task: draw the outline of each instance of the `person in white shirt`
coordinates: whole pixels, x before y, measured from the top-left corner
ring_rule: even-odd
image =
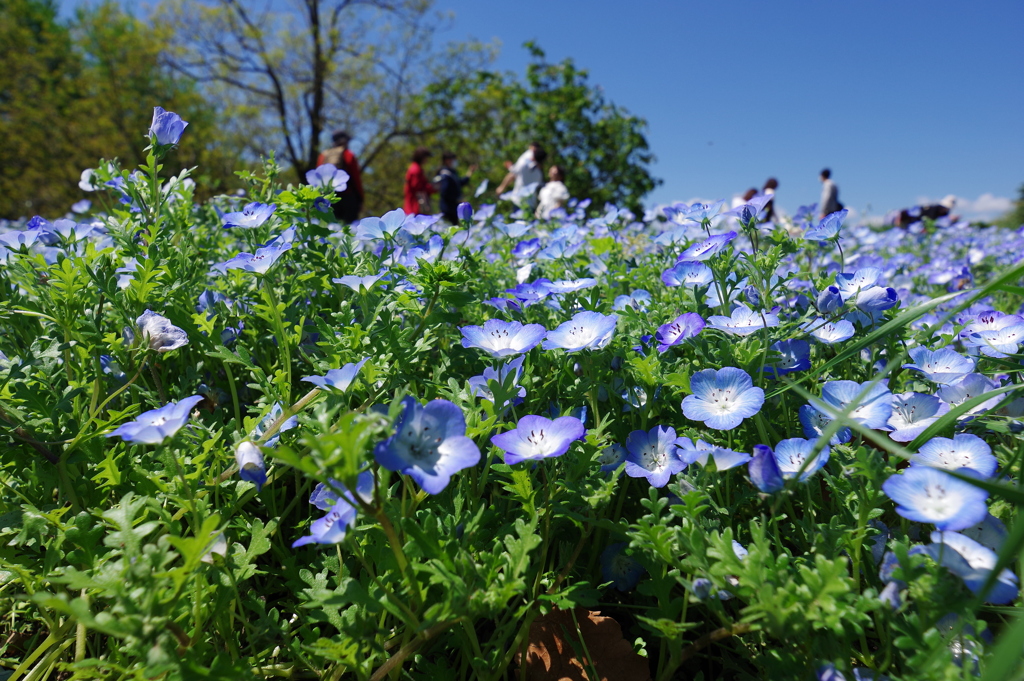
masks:
[[[569,191],[564,183],[564,173],[558,165],[552,165],[548,172],[549,182],[541,188],[538,197],[539,201],[535,216],[541,219],[549,219],[552,212],[558,208],[565,207],[570,197]]]
[[[500,196],[505,190],[510,182],[513,182],[513,201],[517,206],[522,206],[526,198],[523,193],[523,188],[531,184],[539,184],[543,179],[541,165],[546,158],[546,153],[538,142],[532,142],[527,150],[514,163],[506,161],[505,165],[508,173],[496,190],[496,194]]]

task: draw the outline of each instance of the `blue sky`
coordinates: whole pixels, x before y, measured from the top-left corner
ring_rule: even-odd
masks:
[[[961,211],[978,214],[1003,211],[1024,180],[1024,42],[1020,37],[1024,6],[1019,0],[983,2],[913,1],[804,2],[604,0],[438,0],[437,8],[454,13],[449,39],[498,39],[503,44],[497,67],[522,73],[528,60],[522,42],[535,39],[553,61],[571,56],[614,101],[649,121],[649,142],[658,159],[653,171],[665,181],[650,197],[653,202],[730,197],[775,175],[780,182],[778,203],[790,211],[819,197],[818,170],[830,166],[846,206],[872,214],[951,194],[961,197]]]

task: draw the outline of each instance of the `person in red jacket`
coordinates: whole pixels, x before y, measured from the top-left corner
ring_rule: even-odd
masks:
[[[317,167],[329,163],[349,174],[349,178],[346,189],[340,194],[340,199],[333,204],[333,209],[336,219],[345,223],[352,223],[359,219],[364,200],[364,195],[359,162],[353,153],[348,147],[351,137],[347,131],[339,130],[332,133],[332,139],[334,146],[320,153],[317,162]]]
[[[425,147],[417,147],[412,156],[412,161],[405,176],[404,195],[404,209],[406,213],[412,215],[430,213],[429,196],[438,190],[433,184],[429,182],[422,168],[422,163],[433,154]]]

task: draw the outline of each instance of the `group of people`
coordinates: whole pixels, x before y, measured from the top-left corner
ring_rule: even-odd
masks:
[[[428,179],[424,166],[433,153],[425,147],[417,147],[414,152],[405,176],[403,209],[410,215],[430,213],[430,196],[437,193],[439,213],[451,224],[458,224],[457,208],[462,199],[463,190],[477,169],[475,165],[468,166],[467,175],[460,175],[457,169],[458,157],[454,152],[447,151],[442,154],[441,167],[432,179]],[[339,221],[350,223],[358,220],[363,208],[364,195],[359,162],[348,146],[352,138],[348,131],[340,130],[332,134],[333,146],[319,154],[317,165],[332,164],[350,175],[347,186],[333,205],[334,214]],[[542,146],[536,141],[514,162],[505,161],[507,174],[495,192],[500,196],[512,184],[511,201],[521,208],[526,205],[532,189],[541,184],[544,174],[542,168],[547,156]],[[548,182],[538,189],[536,216],[545,219],[550,217],[553,211],[566,206],[570,196],[564,181],[565,175],[561,167],[553,164],[547,170]]]
[[[822,193],[818,205],[818,218],[823,218],[828,214],[844,209],[843,204],[839,202],[837,185],[831,180],[831,169],[825,168],[819,173],[819,179],[822,183]],[[760,192],[756,187],[748,189],[742,196],[734,198],[734,208],[746,203],[759,194],[772,197],[763,207],[764,221],[775,221],[778,216],[774,203],[774,196],[779,185],[778,181],[775,177],[771,177],[766,180]]]

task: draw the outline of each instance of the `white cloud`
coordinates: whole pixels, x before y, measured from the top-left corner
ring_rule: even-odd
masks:
[[[965,219],[988,220],[1000,217],[1011,210],[1014,204],[1012,199],[995,195],[991,193],[985,193],[974,199],[957,196],[953,212]],[[917,201],[918,205],[934,204],[940,202],[941,198],[918,197]]]

